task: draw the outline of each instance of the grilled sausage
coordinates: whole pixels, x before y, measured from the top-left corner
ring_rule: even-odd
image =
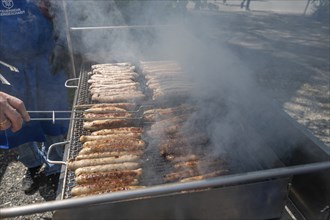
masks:
[[[101,104],[85,104],[77,105],[76,104],[75,109],[79,109],[94,108],[99,108],[116,107],[121,108],[126,110],[130,110],[130,111],[135,109],[136,107],[136,105],[131,103],[103,103]]]
[[[95,92],[92,94],[92,100],[96,100],[97,101],[102,99],[106,100],[105,99],[109,101],[107,102],[116,102],[118,99],[119,101],[124,100],[135,101],[136,99],[138,100],[142,100],[143,97],[144,99],[144,94],[143,96],[142,92],[135,90],[137,91],[131,91],[133,90],[121,92],[115,92],[111,90],[107,91]]]
[[[197,168],[200,162],[199,160],[189,160],[191,161],[187,161],[179,162],[173,165],[174,170],[178,171],[179,170],[184,170],[188,168],[195,168],[195,167]]]
[[[156,114],[160,116],[158,117],[163,117],[167,118],[168,116],[172,116],[184,114],[184,113],[186,114],[192,112],[194,109],[194,107],[187,104],[181,104],[181,105],[174,107],[169,108],[155,109],[150,109],[144,112],[144,114],[151,114],[155,113]]]
[[[112,90],[106,89],[96,89],[91,91],[91,95],[92,99],[99,99],[101,96],[101,98],[105,97],[120,96],[118,95],[127,96],[133,94],[138,94],[142,93],[137,91],[136,89],[132,88],[128,89],[110,89]]]
[[[172,182],[180,180],[186,178],[194,176],[196,176],[200,175],[199,171],[196,169],[187,169],[182,171],[166,174],[164,177],[164,181],[167,182]]]
[[[129,77],[114,78],[104,77],[95,77],[88,80],[88,83],[94,85],[104,85],[121,84],[125,84],[135,82],[134,80],[129,78]]]
[[[198,160],[198,156],[194,154],[189,154],[187,155],[175,157],[166,157],[167,160],[172,162],[173,163],[183,162],[192,161]]]
[[[139,85],[134,83],[135,84],[125,86],[121,86],[115,85],[117,86],[111,86],[114,85],[113,83],[109,84],[105,83],[107,84],[92,83],[89,87],[89,91],[92,93],[96,91],[110,91],[108,90],[115,91],[123,91],[128,90],[133,91],[137,91],[137,90],[139,87]]]
[[[118,73],[113,72],[113,74],[92,74],[90,77],[90,79],[98,81],[101,83],[105,82],[102,79],[109,81],[114,80],[131,81],[137,78],[137,74],[134,72],[116,72]]]
[[[110,89],[105,86],[100,87],[96,85],[96,87],[91,86],[89,90],[92,95],[97,94],[104,94],[102,95],[108,94],[128,93],[127,92],[133,93],[138,91],[136,87],[137,86],[129,86],[124,88],[120,88]]]
[[[128,133],[124,134],[117,134],[99,135],[92,135],[84,136],[86,135],[81,136],[79,140],[83,143],[88,141],[101,140],[112,139],[116,140],[121,139],[136,139],[141,137],[141,134],[137,133]]]
[[[79,160],[92,159],[108,157],[117,157],[125,155],[136,155],[140,156],[144,153],[142,152],[144,151],[138,150],[134,151],[120,151],[104,152],[98,153],[84,154],[80,154],[80,153],[76,156],[75,160]]]
[[[186,99],[186,98],[191,96],[191,93],[182,91],[174,90],[173,91],[165,92],[164,91],[158,92],[154,92],[152,98],[153,100],[158,101],[165,101],[169,100],[169,102],[172,98],[181,99]]]
[[[188,116],[186,115],[180,115],[182,116],[177,116],[167,119],[162,120],[155,123],[151,126],[151,130],[155,130],[167,128],[165,127],[173,125],[178,125],[184,123],[188,118]]]
[[[114,64],[100,64],[92,65],[91,68],[93,72],[99,69],[107,69],[105,70],[111,69],[109,70],[115,69],[119,69],[121,70],[126,69],[130,69],[134,70],[135,66],[131,65],[132,64],[127,63],[124,65],[120,65],[116,63]]]
[[[122,119],[128,119],[132,117],[133,116],[129,113],[123,112],[117,112],[115,113],[86,113],[85,112],[84,117],[86,121],[99,120],[103,120],[110,119],[108,120],[115,119],[117,120]]]
[[[92,96],[92,101],[103,102],[111,102],[109,103],[118,102],[133,101],[138,102],[142,101],[145,99],[145,95],[141,93],[137,93],[135,94],[122,94],[111,96]]]
[[[128,67],[134,67],[131,63],[127,63],[126,61],[126,63],[122,62],[123,63],[111,63],[99,64],[95,64],[91,66],[92,70],[99,68],[103,68],[107,67],[111,68],[112,67],[116,68],[115,67],[119,68]]]
[[[140,165],[136,162],[124,162],[126,163],[111,164],[103,165],[91,166],[79,168],[75,170],[75,175],[78,176],[81,174],[86,173],[102,172],[106,172],[116,170],[131,170],[138,169]]]
[[[122,155],[124,156],[114,157],[110,157],[91,159],[77,160],[69,161],[68,166],[69,169],[71,170],[75,170],[82,167],[93,166],[107,164],[112,164],[128,162],[135,162],[139,160],[140,158],[140,156],[136,155]]]
[[[88,141],[83,144],[82,147],[96,147],[100,145],[106,145],[110,147],[113,146],[138,146],[143,147],[145,146],[145,142],[143,140],[139,139],[116,139],[110,138],[108,139],[98,140]]]
[[[75,180],[77,184],[96,183],[99,181],[107,181],[111,179],[113,180],[120,179],[138,179],[139,177],[142,173],[142,169],[137,169],[135,170],[129,170],[111,171],[107,172],[89,173],[84,173],[76,177]]]
[[[143,130],[143,128],[137,127],[122,127],[120,128],[108,129],[104,129],[97,131],[92,132],[91,134],[92,136],[97,135],[102,135],[119,134],[131,134],[129,133],[138,134],[142,134]]]
[[[105,106],[103,107],[92,107],[88,109],[85,110],[85,113],[97,113],[112,112],[116,113],[117,112],[126,112],[128,111],[123,108],[118,107],[114,106]]]
[[[84,122],[83,124],[83,128],[87,130],[94,131],[102,129],[106,129],[124,127],[131,126],[135,123],[134,122],[133,120],[125,119],[106,119],[102,120],[96,120],[88,122]]]
[[[131,76],[135,78],[139,77],[139,74],[131,70],[110,70],[102,71],[101,69],[99,70],[93,71],[89,76],[107,77],[116,78],[120,78],[128,76]]]
[[[96,145],[98,146],[87,147],[83,148],[79,153],[79,155],[85,155],[97,153],[112,152],[124,152],[139,151],[144,149],[144,146],[140,146],[136,145],[135,146],[129,145],[126,146],[122,145],[115,146],[103,145]]]
[[[199,180],[205,179],[218,176],[223,175],[228,173],[228,170],[224,169],[223,170],[219,170],[211,173],[209,173],[202,175],[195,176],[181,179],[180,182],[187,182]]]
[[[93,192],[84,194],[80,194],[73,197],[82,197],[94,195],[98,195],[108,193],[120,191],[124,191],[137,189],[146,188],[143,186],[120,186],[118,187],[107,189],[98,190]]]
[[[176,125],[170,125],[166,127],[157,129],[153,128],[151,130],[147,131],[147,133],[149,136],[157,138],[157,137],[161,137],[165,135],[173,135],[181,131],[182,127],[182,125],[178,124],[174,124]]]
[[[137,89],[140,85],[138,82],[133,82],[132,80],[132,82],[120,84],[116,85],[118,84],[114,84],[104,85],[103,87],[107,87],[109,90],[112,89],[126,88],[128,86],[136,86]],[[103,86],[97,85],[100,87],[101,87]]]
[[[118,187],[133,186],[138,184],[140,182],[136,179],[117,179],[115,180],[109,180],[111,181],[92,183],[88,184],[78,185],[72,188],[71,193],[74,196],[78,196],[78,195],[91,193],[97,191],[113,189]]]

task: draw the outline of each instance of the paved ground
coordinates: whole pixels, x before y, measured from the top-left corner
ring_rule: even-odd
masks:
[[[228,43],[239,56],[244,59],[256,76],[258,82],[269,94],[272,97],[282,104],[284,110],[310,131],[327,145],[330,146],[330,138],[329,127],[330,119],[329,64],[329,26],[320,24],[305,17],[295,15],[271,14],[260,12],[252,12],[245,21],[245,25],[239,26],[233,24],[235,34],[228,37]]]
[[[228,0],[228,5],[223,5],[218,1],[220,12],[211,12],[214,19],[218,19],[218,27],[208,30],[214,37],[213,42],[225,42],[230,50],[244,61],[256,78],[259,86],[263,88],[266,94],[279,102],[283,109],[328,146],[330,145],[329,122],[330,124],[329,83],[329,25],[324,25],[309,18],[301,16],[306,2],[300,2],[299,7],[295,8],[295,12],[290,11],[290,14],[282,12],[281,14],[274,13],[283,7],[289,9],[285,3],[274,5],[272,0],[273,13],[269,11],[269,5],[265,6],[268,1],[254,1],[251,5],[252,11],[247,12],[243,11],[238,7],[239,1]],[[42,202],[48,199],[41,190],[30,196],[24,195],[20,190],[20,185],[24,170],[23,166],[17,162],[15,151],[11,152],[0,150],[0,207],[9,207]],[[44,214],[14,218],[16,219],[51,219],[52,213],[42,213]],[[209,13],[207,10],[200,13]]]
[[[310,14],[313,8],[313,4],[307,4],[309,0],[251,0],[250,7],[251,10],[254,11],[273,12],[283,14],[304,14],[306,9],[306,14]],[[241,0],[227,0],[225,5],[222,0],[210,0],[207,2],[212,3],[218,4],[220,12],[221,11],[239,11],[241,10],[240,6]],[[308,5],[307,10],[306,8]]]
[[[224,44],[240,59],[239,65],[245,65],[247,70],[252,73],[253,78],[269,97],[277,101],[286,112],[328,146],[327,150],[330,152],[330,135],[329,131],[330,115],[330,97],[329,84],[330,80],[329,65],[329,23],[322,24],[299,12],[304,9],[307,1],[289,1],[285,3],[281,1],[251,1],[251,11],[242,10],[239,6],[240,1],[229,0],[225,6],[221,1],[216,1],[220,12],[214,12],[212,18],[213,25],[205,26],[203,32],[209,34],[211,44]],[[205,14],[211,14],[207,9],[197,13],[201,14],[200,19],[205,18]],[[287,13],[277,13],[277,9],[286,8]],[[270,10],[266,3],[276,9],[275,11]],[[298,8],[291,7],[295,2]],[[259,9],[255,11],[253,5]]]

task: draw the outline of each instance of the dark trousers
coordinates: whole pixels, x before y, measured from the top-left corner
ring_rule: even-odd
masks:
[[[241,3],[241,8],[245,7],[244,6],[245,1],[246,3],[245,8],[248,10],[250,6],[250,1],[252,0],[243,0]]]

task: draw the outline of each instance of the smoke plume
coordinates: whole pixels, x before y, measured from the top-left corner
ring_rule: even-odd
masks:
[[[174,60],[180,63],[189,77],[195,82],[194,89],[190,102],[198,106],[199,111],[188,120],[186,127],[197,127],[207,132],[211,139],[212,151],[213,155],[229,154],[244,157],[249,153],[260,152],[264,144],[259,135],[253,128],[258,121],[258,112],[262,113],[268,111],[263,104],[263,98],[247,66],[227,48],[225,40],[221,38],[221,33],[215,33],[218,23],[209,15],[200,14],[186,10],[191,2],[185,1],[116,1],[112,0],[104,1],[71,1],[65,1],[69,26],[74,28],[69,30],[75,54],[82,54],[90,61],[102,63],[114,61],[123,62],[137,62],[143,60]],[[152,28],[145,28],[144,25],[159,25]],[[133,25],[140,26],[139,28],[129,27]],[[68,30],[65,26],[62,30]]]

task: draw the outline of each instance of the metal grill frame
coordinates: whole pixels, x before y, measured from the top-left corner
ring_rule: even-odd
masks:
[[[81,119],[79,120],[75,120],[70,122],[68,137],[69,144],[66,144],[63,158],[66,161],[76,156],[81,147],[79,140],[79,136],[75,134],[75,133],[79,127],[82,127],[83,120]],[[73,110],[76,105],[89,104],[88,90],[87,85],[88,87],[87,79],[88,81],[87,72],[84,70],[86,65],[82,65],[79,78],[78,79],[78,83],[74,98],[73,105]],[[68,170],[66,166],[62,166],[62,170],[60,178],[60,183],[58,188],[58,192],[61,197],[60,199],[66,199],[71,197],[71,192],[70,194],[72,188],[75,184],[74,179],[74,172],[69,170]],[[71,118],[82,118],[83,112],[78,112],[72,111],[72,115]],[[80,135],[81,134],[88,134],[85,132],[81,131]]]

